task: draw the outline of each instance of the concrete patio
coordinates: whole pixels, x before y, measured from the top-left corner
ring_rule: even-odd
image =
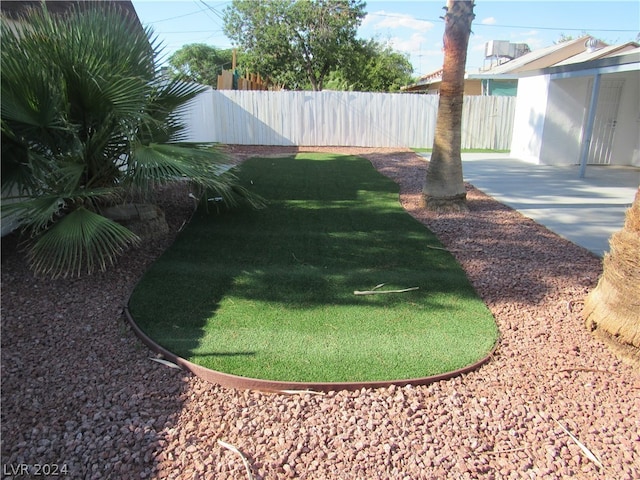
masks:
[[[626,210],[631,206],[640,182],[640,167],[604,166],[588,165],[584,179],[579,177],[579,166],[556,166],[536,165],[512,158],[507,154],[487,154],[463,153],[463,179],[501,202],[515,209],[561,236],[601,256],[609,249],[609,239],[614,232],[622,228]],[[431,153],[424,153],[425,158],[429,158]]]

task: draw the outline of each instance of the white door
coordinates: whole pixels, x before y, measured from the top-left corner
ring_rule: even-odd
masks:
[[[624,83],[624,79],[602,79],[600,83],[600,89],[598,98],[591,142],[587,160],[587,164],[592,164],[607,165],[611,163],[611,151],[613,143],[622,88]],[[593,84],[593,80],[591,80],[588,90],[590,92]]]

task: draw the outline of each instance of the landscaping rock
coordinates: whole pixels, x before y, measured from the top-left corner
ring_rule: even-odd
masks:
[[[601,260],[468,185],[469,214],[432,215],[420,209],[421,189],[427,163],[412,152],[398,149],[326,149],[338,153],[365,155],[382,172],[401,184],[401,202],[409,212],[431,229],[454,254],[495,317],[502,336],[493,360],[475,372],[429,385],[292,395],[227,389],[150,360],[152,354],[127,327],[121,312],[140,275],[164,251],[193,210],[193,201],[181,193],[184,203],[163,204],[171,233],[127,253],[116,268],[83,279],[34,279],[12,236],[2,239],[1,456],[4,478],[35,478],[8,474],[24,466],[46,465],[67,471],[66,479],[248,479],[242,457],[218,445],[218,439],[236,447],[246,458],[256,479],[580,479],[640,479],[640,380],[638,372],[621,362],[584,328],[579,306],[602,272]],[[302,150],[237,146],[229,149],[239,156]],[[600,469],[556,423],[560,423],[604,463]]]

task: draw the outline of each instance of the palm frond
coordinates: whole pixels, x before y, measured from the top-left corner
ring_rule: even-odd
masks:
[[[81,189],[61,194],[54,192],[44,193],[35,197],[11,196],[4,197],[0,209],[1,218],[15,218],[30,235],[36,235],[52,224],[68,210],[75,208],[79,205],[94,205],[112,202],[120,198],[119,189],[115,188],[95,188],[93,189]]]
[[[136,77],[124,76],[120,77],[112,78],[101,86],[101,92],[109,101],[114,113],[121,115],[128,116],[139,117],[147,102],[146,97],[148,94],[148,83],[142,77]]]
[[[155,81],[152,86],[154,90],[152,97],[153,104],[157,106],[161,106],[164,111],[171,112],[194,98],[199,94],[207,90],[208,87],[192,82],[187,82],[177,79]]]
[[[84,270],[88,274],[93,273],[96,269],[105,270],[109,264],[113,264],[115,260],[127,247],[140,241],[135,234],[123,226],[107,218],[83,208],[79,208],[65,216],[52,227],[46,230],[29,249],[28,255],[31,266],[36,273],[56,278],[62,276],[80,276]]]
[[[21,62],[31,62],[32,60],[26,56],[22,58],[17,57],[9,58],[10,53],[6,52],[3,44],[1,95],[1,105],[2,119],[18,122],[27,126],[39,128],[61,128],[60,109],[60,80],[55,81],[48,71],[37,68],[37,64],[22,65]]]
[[[235,206],[241,201],[247,201],[253,206],[260,209],[266,203],[262,198],[239,185],[228,158],[217,146],[209,144],[189,143],[173,143],[167,144],[136,145],[127,177],[137,189],[143,192],[150,192],[155,185],[163,184],[181,179],[187,180],[201,191],[211,196],[221,197],[228,206]]]
[[[15,137],[14,133],[7,127],[3,119],[2,123],[1,144],[1,153],[0,157],[1,167],[1,174],[0,174],[3,196],[12,194],[13,193],[20,194],[24,193],[34,186],[31,170],[28,164],[29,154],[28,148],[25,144]]]
[[[218,150],[212,149],[206,150],[197,145],[175,144],[161,144],[153,143],[149,145],[136,145],[130,168],[129,175],[133,183],[138,186],[142,186],[147,178],[154,183],[162,183],[180,178],[190,178],[199,183],[206,182],[209,177],[217,176],[230,168],[225,162],[227,158]]]
[[[26,230],[32,233],[40,232],[53,222],[57,215],[61,212],[65,205],[64,199],[55,195],[49,195],[32,198],[10,198],[5,197],[0,207],[1,216],[3,221],[10,218],[21,226]]]
[[[2,217],[20,221],[25,232],[35,239],[28,256],[35,270],[52,276],[67,275],[103,268],[137,237],[127,229],[97,214],[101,208],[130,193],[150,192],[154,186],[179,179],[189,181],[232,204],[243,195],[256,205],[261,202],[239,186],[222,152],[208,145],[176,143],[185,139],[182,108],[205,88],[197,84],[167,80],[157,76],[155,56],[158,52],[157,40],[150,29],[141,29],[134,19],[124,20],[114,7],[96,3],[86,8],[74,7],[64,16],[49,15],[43,2],[20,19],[21,28],[17,32],[4,18],[0,19],[2,39],[1,60],[2,191],[5,196],[1,209]]]
[[[183,121],[183,110],[189,102],[199,94],[205,91],[207,87],[194,83],[181,81],[176,79],[159,79],[151,84],[152,89],[141,125],[138,141],[142,144],[176,142],[184,140],[184,134],[186,127]]]
[[[82,183],[82,178],[85,171],[85,166],[73,158],[68,159],[63,159],[57,164],[55,169],[48,178],[49,188],[55,191],[64,192],[74,191],[80,187]]]

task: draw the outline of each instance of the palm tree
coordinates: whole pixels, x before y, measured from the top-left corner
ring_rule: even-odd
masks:
[[[233,177],[220,174],[226,157],[209,145],[180,143],[183,128],[177,110],[201,91],[200,85],[160,80],[154,63],[158,48],[150,30],[143,30],[133,18],[125,18],[113,7],[73,9],[63,16],[49,14],[44,6],[29,11],[22,16],[18,30],[2,20],[1,82],[2,126],[2,213],[19,219],[23,230],[29,237],[28,255],[32,268],[38,273],[54,276],[73,275],[105,268],[126,248],[140,241],[135,234],[102,214],[104,208],[132,198],[146,198],[156,185],[187,178],[203,189],[214,189],[227,199],[232,199],[236,190]]]
[[[610,240],[610,252],[605,255],[603,263],[603,273],[595,289],[590,292],[586,299],[583,314],[588,329],[606,342],[618,354],[640,368],[640,187],[630,208],[627,212],[624,225],[621,230],[613,234]]]
[[[467,211],[466,194],[463,180],[461,154],[461,129],[465,68],[468,42],[471,30],[471,23],[475,16],[473,12],[474,4],[473,0],[448,0],[445,9],[444,60],[434,144],[423,190],[423,203],[427,209],[435,211]]]

